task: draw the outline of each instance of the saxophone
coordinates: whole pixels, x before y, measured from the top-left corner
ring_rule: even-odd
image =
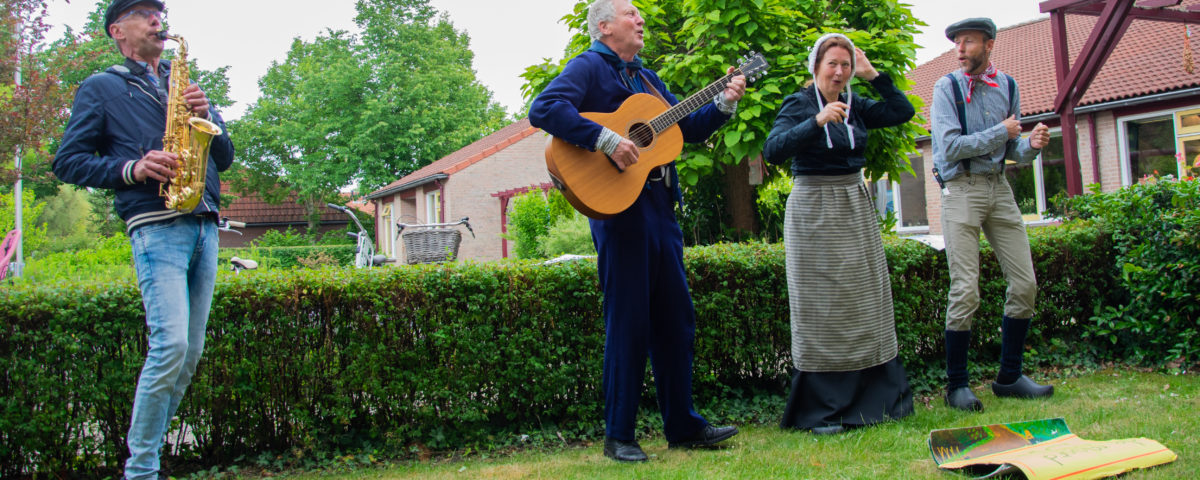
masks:
[[[163,140],[163,150],[177,155],[179,166],[174,177],[159,186],[159,195],[166,198],[166,206],[179,212],[188,213],[195,209],[203,197],[205,191],[209,149],[212,138],[222,134],[222,129],[214,123],[194,115],[183,97],[183,92],[189,85],[189,68],[187,62],[187,43],[183,37],[169,34],[165,30],[157,33],[161,40],[171,39],[180,44],[176,57],[171,62],[165,134]]]

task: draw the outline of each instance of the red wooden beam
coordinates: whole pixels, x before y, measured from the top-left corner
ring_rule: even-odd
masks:
[[[1176,6],[1183,0],[1141,0],[1136,5],[1137,7],[1144,8],[1162,8]]]
[[[1192,4],[1181,10],[1175,9],[1153,9],[1133,7],[1127,15],[1135,19],[1183,23],[1200,23],[1200,4]],[[1085,15],[1100,15],[1103,10],[1103,5],[1086,5],[1070,9],[1067,13]]]
[[[1067,76],[1070,71],[1069,54],[1065,14],[1056,12],[1051,14],[1051,22],[1053,49],[1056,73],[1057,90],[1061,92],[1069,88],[1066,82]]]
[[[1118,43],[1132,22],[1132,18],[1127,16],[1118,20],[1119,23],[1114,30],[1105,33],[1102,44],[1098,47],[1100,51],[1098,55],[1092,55],[1087,64],[1075,66],[1081,68],[1080,73],[1070,100],[1072,107],[1076,106],[1096,78],[1099,72],[1115,49]]]
[[[1094,74],[1108,57],[1131,19],[1126,19],[1125,15],[1132,8],[1133,0],[1113,0],[1106,3],[1103,12],[1084,45],[1064,84],[1068,88],[1061,88],[1054,102],[1055,112],[1062,112],[1069,98],[1080,97],[1094,78]],[[1082,77],[1085,70],[1091,71],[1093,78]],[[1066,15],[1061,12],[1052,12],[1052,15]]]
[[[1091,4],[1101,3],[1103,0],[1048,0],[1040,3],[1039,5],[1041,13],[1048,13],[1057,10],[1069,9]]]

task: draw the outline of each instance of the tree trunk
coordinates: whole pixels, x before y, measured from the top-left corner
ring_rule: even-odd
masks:
[[[749,183],[749,163],[747,159],[743,159],[734,165],[725,165],[724,172],[724,192],[726,213],[729,219],[729,227],[735,231],[737,236],[742,237],[758,233],[759,227],[757,221],[754,205],[753,187]]]

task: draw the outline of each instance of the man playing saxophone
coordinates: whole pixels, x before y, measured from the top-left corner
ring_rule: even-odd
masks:
[[[156,0],[112,0],[105,13],[105,29],[127,60],[85,80],[77,91],[70,119],[53,163],[53,171],[60,180],[77,185],[114,190],[116,212],[126,223],[146,315],[149,350],[137,384],[127,442],[130,452],[124,471],[126,479],[152,479],[160,476],[159,452],[165,433],[196,368],[202,352],[217,268],[219,172],[231,167],[235,150],[218,113],[211,108],[204,92],[196,85],[176,77],[187,88],[172,87],[171,68],[185,73],[187,69],[159,60],[165,45],[161,37],[164,3]],[[193,210],[183,212],[169,207],[160,193],[160,185],[178,175],[188,157],[163,147],[164,135],[169,120],[167,103],[188,105],[184,114],[209,120],[222,130],[210,140],[201,172],[201,197]]]

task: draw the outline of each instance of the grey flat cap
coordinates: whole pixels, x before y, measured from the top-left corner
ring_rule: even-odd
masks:
[[[955,37],[959,32],[970,30],[981,31],[990,39],[994,39],[996,34],[996,27],[993,21],[988,18],[979,17],[977,18],[969,18],[952,24],[946,28],[945,32],[946,36],[949,40],[954,41]]]

